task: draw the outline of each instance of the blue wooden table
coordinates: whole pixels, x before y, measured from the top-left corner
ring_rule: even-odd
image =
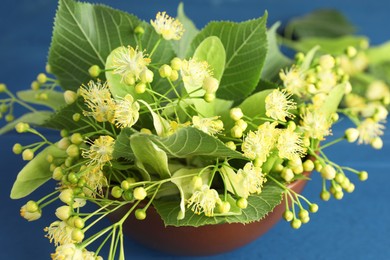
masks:
[[[369,147],[358,147],[354,144],[343,144],[332,150],[331,157],[340,164],[367,170],[370,178],[364,183],[360,183],[355,177],[356,191],[351,194],[346,194],[341,201],[332,200],[325,203],[318,198],[321,183],[317,172],[313,177],[314,181],[305,189],[304,194],[320,205],[319,213],[313,215],[309,224],[305,225],[299,230],[292,230],[287,223],[281,222],[261,238],[238,250],[224,254],[202,258],[185,258],[189,259],[359,259],[390,259],[390,187],[390,132],[384,135],[384,148],[380,151],[373,150]],[[390,32],[388,28],[390,1],[386,0],[357,1],[347,0],[310,1],[306,0],[249,0],[245,1],[233,0],[184,0],[186,14],[201,28],[210,20],[226,20],[241,21],[261,16],[267,9],[269,14],[268,26],[279,20],[285,22],[293,16],[301,15],[320,7],[332,7],[340,9],[358,28],[358,33],[369,36],[375,45],[390,39]],[[43,71],[51,35],[52,23],[57,3],[53,0],[1,0],[0,8],[0,82],[4,82],[14,91],[28,87],[37,74]],[[18,171],[24,163],[20,157],[11,153],[12,146],[15,142],[28,143],[29,136],[11,133],[0,137],[0,259],[22,260],[27,259],[48,259],[54,248],[44,236],[43,228],[54,220],[50,210],[45,211],[43,217],[35,223],[29,223],[17,215],[20,207],[26,200],[12,201],[9,197],[9,192]],[[164,1],[158,0],[146,1],[126,0],[106,1],[102,2],[133,13],[146,20],[153,18],[158,11],[166,11],[171,14],[175,15],[178,0]],[[179,259],[180,258],[153,251],[127,239],[127,259]],[[346,121],[334,127],[334,136],[341,134],[340,130]],[[33,195],[38,198],[50,188],[42,188]]]

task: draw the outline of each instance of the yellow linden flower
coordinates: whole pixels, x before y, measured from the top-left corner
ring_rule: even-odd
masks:
[[[116,126],[120,128],[131,127],[138,121],[139,116],[139,112],[140,106],[138,102],[133,100],[135,99],[129,94],[127,94],[124,98],[118,101],[117,102],[115,108],[115,115],[114,115],[116,123]]]
[[[210,217],[213,216],[216,205],[221,203],[221,199],[219,197],[218,192],[214,189],[210,189],[209,185],[203,185],[200,190],[195,191],[192,195],[187,201],[188,205],[187,207],[191,209],[194,213],[200,215],[198,214],[204,213],[205,215]]]
[[[79,91],[80,95],[84,98],[86,104],[90,111],[84,111],[84,115],[91,116],[95,118],[99,122],[112,122],[114,115],[115,102],[112,98],[106,81],[103,85],[100,81],[94,82],[95,81],[90,81],[87,86],[80,87]]]
[[[114,55],[113,60],[113,69],[114,69],[113,73],[121,76],[121,82],[130,85],[134,85],[137,80],[140,80],[141,73],[148,70],[147,66],[150,62],[150,58],[146,58],[142,51],[138,51],[137,48],[135,49],[130,46],[126,47],[128,48],[124,47],[120,48]]]
[[[272,123],[267,122],[259,126],[258,130],[254,132],[250,130],[243,142],[241,147],[242,151],[246,157],[253,160],[257,160],[257,162],[261,164],[265,162],[270,152],[274,147],[279,130],[274,127],[278,124],[276,122]]]
[[[184,32],[184,28],[180,21],[177,20],[173,18],[166,14],[166,12],[158,12],[154,21],[152,19],[150,22],[153,27],[158,34],[162,35],[162,37],[166,40],[180,40]]]
[[[254,163],[248,162],[244,167],[243,169],[239,169],[237,173],[237,175],[242,175],[243,177],[243,184],[246,189],[250,194],[255,193],[260,194],[262,190],[263,185],[266,181],[266,179],[262,171],[261,167],[257,167],[252,164]]]
[[[330,131],[331,124],[331,120],[318,110],[314,110],[314,111],[307,110],[301,117],[302,119],[301,126],[307,134],[308,136],[319,140],[323,140],[325,135],[326,136],[327,136],[331,134],[331,129]]]
[[[295,109],[296,109],[296,103],[293,101],[288,99],[292,96],[292,95],[285,90],[280,91],[279,89],[275,89],[269,94],[267,96],[265,100],[266,115],[276,120],[279,120],[283,122],[286,122],[286,117],[293,118],[294,116],[293,114],[289,112],[290,110]]]
[[[216,117],[206,118],[201,118],[198,116],[193,116],[192,120],[194,127],[210,135],[214,135],[217,134],[223,130],[223,122]]]
[[[55,253],[51,254],[51,256],[52,260],[62,260],[73,259],[77,259],[84,260],[82,250],[77,248],[74,243],[69,243],[67,244],[62,245],[58,247],[57,246]]]
[[[359,132],[359,136],[358,143],[360,144],[364,143],[365,144],[371,144],[371,142],[383,134],[384,125],[381,124],[377,122],[371,118],[367,118],[356,128]]]
[[[304,73],[297,68],[297,67],[293,67],[289,69],[291,70],[286,71],[282,71],[278,74],[283,82],[283,84],[288,92],[296,95],[301,97],[302,96],[306,94],[306,88],[307,82],[306,82]]]
[[[74,229],[73,227],[69,226],[66,222],[62,221],[56,221],[52,223],[51,222],[50,226],[45,228],[44,231],[48,233],[44,236],[47,237],[50,241],[50,243],[54,243],[55,246],[63,245],[73,243],[72,236],[72,232]]]
[[[90,159],[89,165],[95,166],[101,169],[103,166],[113,158],[112,153],[113,155],[114,145],[115,139],[110,136],[100,136],[99,138],[94,141],[91,145],[89,150],[84,150],[82,153],[82,157]]]
[[[337,84],[337,77],[334,71],[330,70],[322,70],[317,73],[318,82],[317,83],[317,88],[320,92],[329,93]]]
[[[40,208],[33,212],[28,211],[26,205],[23,205],[20,210],[20,215],[24,218],[29,221],[33,221],[39,219],[42,215]]]
[[[206,61],[197,61],[193,59],[189,59],[191,60],[183,60],[181,64],[181,75],[184,82],[184,83],[193,88],[199,88],[203,85],[205,78],[211,77],[212,73],[211,69],[209,65]]]
[[[289,160],[293,160],[298,157],[302,157],[305,153],[305,149],[303,146],[303,141],[301,136],[296,132],[290,128],[286,128],[288,129],[281,130],[278,137],[277,144],[276,146],[279,152],[279,157],[288,159]]]
[[[86,181],[83,191],[87,196],[95,197],[96,193],[101,194],[103,194],[103,187],[107,187],[108,185],[108,181],[106,177],[99,167],[95,167],[91,168],[89,167],[84,171],[83,176]]]

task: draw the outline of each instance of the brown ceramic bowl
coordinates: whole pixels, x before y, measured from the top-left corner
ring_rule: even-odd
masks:
[[[133,214],[127,219],[123,227],[125,234],[134,240],[149,247],[165,252],[176,255],[190,255],[195,256],[216,254],[233,250],[249,243],[261,236],[266,232],[280,220],[285,209],[284,201],[279,205],[262,220],[245,225],[240,223],[228,224],[209,225],[198,227],[175,227],[171,226],[165,227],[163,222],[154,208],[150,206],[147,212],[147,217],[144,221],[136,220]],[[299,180],[292,183],[289,187],[299,194],[302,191],[307,181],[305,180]],[[119,219],[121,212],[116,216],[111,216],[112,220]]]

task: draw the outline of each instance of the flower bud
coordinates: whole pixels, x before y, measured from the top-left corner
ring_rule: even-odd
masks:
[[[218,204],[218,208],[217,208],[219,213],[224,214],[229,212],[231,207],[230,203],[227,201],[222,201],[222,202]]]
[[[6,122],[10,122],[14,120],[14,116],[11,114],[7,114],[5,117]]]
[[[242,128],[236,125],[234,126],[233,126],[230,132],[231,132],[231,136],[235,138],[241,138],[243,136],[243,132]]]
[[[292,169],[286,167],[282,170],[281,175],[281,176],[286,182],[290,182],[294,177],[294,171],[293,173]]]
[[[79,153],[79,148],[78,146],[74,144],[70,144],[66,150],[67,155],[70,157],[74,158],[79,156],[80,152]]]
[[[66,189],[62,191],[61,192],[59,196],[59,199],[63,202],[68,205],[71,205],[73,202],[73,190],[68,188],[69,189]]]
[[[69,105],[74,103],[77,99],[78,96],[76,92],[70,90],[66,90],[64,93],[64,97],[65,103]]]
[[[302,164],[304,171],[309,172],[313,171],[315,166],[313,161],[309,159],[308,159]]]
[[[47,77],[44,73],[40,73],[39,75],[38,73],[37,80],[40,84],[43,84],[47,82]]]
[[[240,208],[243,209],[247,208],[248,204],[248,202],[246,198],[240,197],[242,198],[240,198],[236,201],[236,205]]]
[[[145,32],[144,28],[142,26],[138,26],[134,29],[134,33],[138,35],[143,35]]]
[[[143,209],[138,209],[135,211],[135,215],[136,219],[140,220],[144,220],[146,217],[146,211]]]
[[[72,230],[71,236],[72,240],[73,240],[77,243],[79,243],[83,241],[84,237],[84,232],[80,229],[75,228],[75,229]]]
[[[235,122],[235,125],[240,127],[242,130],[243,131],[245,131],[248,126],[248,123],[245,121],[241,119],[239,119],[239,120]]]
[[[114,186],[111,191],[111,194],[113,197],[118,199],[119,198],[122,196],[123,190],[118,186]]]
[[[32,160],[34,157],[34,151],[30,149],[27,149],[22,152],[22,156],[23,160],[28,161]]]
[[[230,117],[235,121],[237,121],[243,117],[244,115],[241,109],[242,108],[237,107],[235,108],[230,109]]]
[[[97,78],[101,72],[101,70],[99,66],[97,65],[92,65],[88,70],[89,75],[93,78]]]
[[[145,70],[141,72],[140,77],[141,81],[144,83],[151,83],[153,80],[154,75],[152,71],[148,69],[145,69]]]
[[[0,93],[2,93],[6,91],[7,89],[6,85],[2,83],[0,85]]]
[[[84,140],[81,134],[79,133],[75,133],[71,135],[70,140],[73,144],[77,145],[81,145],[79,144],[83,143]]]
[[[159,68],[159,73],[162,78],[168,78],[170,77],[172,72],[172,68],[169,65],[165,64],[163,65]]]
[[[320,195],[320,198],[325,201],[328,201],[329,200],[331,195],[327,190],[323,190]]]
[[[368,172],[366,171],[361,171],[360,173],[359,171],[358,177],[359,175],[359,180],[362,181],[366,181],[368,178]]]
[[[205,93],[211,93],[209,94],[215,93],[218,89],[219,85],[219,81],[216,78],[212,77],[206,77],[203,82],[202,88],[207,92]]]
[[[71,208],[70,206],[62,206],[58,208],[57,207],[55,214],[60,220],[66,221],[70,217],[72,213]]]
[[[293,220],[294,216],[293,212],[289,210],[286,210],[283,214],[283,218],[287,221],[289,222]]]
[[[20,211],[20,215],[24,218],[29,221],[33,221],[38,219],[42,216],[41,211],[39,208],[35,211],[33,212],[31,212],[26,209],[28,207],[25,205],[21,207]]]
[[[62,149],[60,150],[65,150],[69,147],[70,143],[70,142],[69,138],[65,137],[61,139],[57,144],[58,148]]]
[[[27,132],[30,128],[29,124],[21,122],[17,124],[16,123],[15,130],[19,133],[23,133]]]
[[[136,189],[135,187],[133,194],[135,199],[138,200],[142,200],[146,198],[147,194],[146,190],[142,187],[137,187]]]
[[[335,65],[335,58],[328,54],[320,57],[319,62],[319,63],[323,70],[324,68],[325,70],[332,69]]]
[[[73,121],[78,122],[80,120],[81,116],[81,114],[80,113],[76,113],[72,115],[72,117]]]
[[[349,58],[354,58],[352,57],[356,56],[357,52],[356,48],[352,46],[348,46],[345,52],[346,54]]]
[[[139,83],[135,86],[135,91],[137,94],[141,94],[145,92],[146,90],[146,84],[141,82]]]
[[[84,220],[81,218],[77,216],[75,216],[73,222],[73,226],[76,228],[80,229],[84,228],[85,224]]]
[[[381,138],[380,137],[376,137],[370,142],[372,143],[370,143],[373,148],[376,149],[382,149],[383,145],[383,142]]]
[[[12,150],[15,154],[19,154],[22,153],[23,149],[22,145],[19,143],[15,143],[13,147]]]
[[[62,179],[63,175],[63,169],[60,167],[56,167],[53,172],[52,177],[55,180],[60,181]]]
[[[348,128],[345,132],[345,138],[346,138],[348,142],[352,143],[356,141],[357,140],[359,136],[359,132],[358,129],[354,128]]]
[[[169,78],[172,82],[178,80],[179,76],[179,74],[177,70],[172,70],[171,74]]]
[[[327,180],[331,180],[335,178],[336,174],[336,171],[333,166],[332,166],[328,164],[326,165],[324,165],[326,166],[322,168],[320,172],[322,177],[323,178]]]
[[[177,71],[181,69],[182,60],[180,58],[176,57],[172,59],[170,63],[171,65],[171,67],[172,69]]]
[[[317,212],[319,208],[318,204],[312,203],[314,204],[310,204],[309,209],[310,212],[315,213]]]
[[[216,97],[214,93],[206,93],[204,96],[204,100],[209,103],[210,103],[215,100]]]
[[[291,221],[291,227],[295,229],[299,229],[301,227],[302,223],[302,221],[298,219],[293,219],[295,220]]]
[[[237,150],[235,149],[237,148],[234,142],[233,141],[229,141],[225,143],[226,146],[233,150]]]
[[[193,190],[197,190],[201,188],[203,184],[203,181],[201,177],[199,176],[194,176],[192,179],[191,183]]]
[[[31,89],[36,91],[39,90],[41,85],[40,85],[38,81],[33,81],[31,84]]]

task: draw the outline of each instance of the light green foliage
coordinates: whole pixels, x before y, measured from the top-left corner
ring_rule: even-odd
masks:
[[[46,159],[47,155],[52,155],[56,157],[65,157],[67,153],[63,150],[61,150],[54,145],[51,145],[43,150],[20,171],[14,184],[11,191],[11,195],[10,195],[12,199],[19,199],[24,197],[30,194],[35,190],[46,182],[51,178],[52,174],[50,170],[50,163]]]
[[[53,112],[47,111],[37,111],[35,112],[30,112],[23,115],[17,119],[0,128],[0,135],[4,134],[9,131],[13,130],[15,127],[19,122],[28,123],[32,125],[43,125],[53,114]]]
[[[23,90],[25,91],[21,91],[17,92],[17,97],[26,102],[33,104],[43,105],[53,109],[54,110],[60,109],[61,108],[66,105],[64,98],[64,94],[62,92],[51,90],[38,91],[32,90]],[[43,93],[47,94],[48,98],[44,100],[35,97],[40,94],[38,93]]]
[[[218,36],[224,46],[226,53],[226,61],[225,68],[217,94],[217,97],[224,99],[239,100],[249,95],[255,88],[260,78],[262,67],[264,63],[267,51],[267,44],[266,25],[267,13],[261,18],[240,23],[224,22],[211,22],[195,37],[191,45],[192,53],[204,39],[210,36]]]

